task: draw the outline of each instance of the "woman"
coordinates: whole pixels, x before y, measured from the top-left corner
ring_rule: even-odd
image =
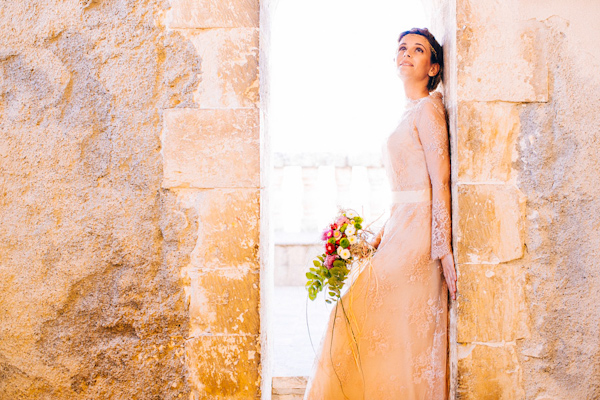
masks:
[[[456,276],[451,245],[450,170],[447,127],[441,92],[434,92],[442,77],[443,63],[441,46],[427,29],[414,28],[400,34],[396,59],[398,74],[402,80],[408,104],[399,124],[387,139],[384,160],[391,185],[393,202],[390,217],[372,244],[377,248],[370,265],[364,266],[347,282],[349,288],[332,311],[304,396],[305,400],[359,399],[366,400],[393,399],[446,399],[447,311],[448,290],[454,300],[456,293]]]

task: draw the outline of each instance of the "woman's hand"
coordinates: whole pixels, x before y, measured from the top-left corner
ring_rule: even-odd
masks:
[[[370,245],[376,249],[377,249],[381,241],[381,237],[379,236],[377,236],[374,240],[370,242]]]
[[[451,296],[453,300],[456,300],[456,293],[457,289],[456,285],[457,281],[457,277],[454,264],[453,253],[451,252],[441,258],[441,262],[445,279]]]
[[[376,249],[377,249],[381,241],[383,234],[384,230],[384,226],[378,233],[376,237],[370,243],[370,245]]]

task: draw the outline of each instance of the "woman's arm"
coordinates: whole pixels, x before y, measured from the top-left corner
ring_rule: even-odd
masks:
[[[443,106],[427,101],[416,122],[418,133],[423,147],[432,188],[432,225],[431,248],[431,258],[441,260],[446,280],[451,294],[455,299],[456,283],[456,276],[452,254],[451,239],[451,210],[449,145],[448,134]]]

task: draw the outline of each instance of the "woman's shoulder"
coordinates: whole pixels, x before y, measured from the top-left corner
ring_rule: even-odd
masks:
[[[438,91],[434,91],[429,94],[425,99],[424,103],[428,103],[426,102],[437,104],[442,104],[443,106],[443,95],[442,93]]]
[[[429,97],[434,100],[438,100],[442,101],[443,97],[443,94],[439,91],[434,91],[432,92],[431,92]]]
[[[432,92],[425,98],[420,102],[419,106],[419,111],[427,110],[430,111],[436,111],[443,114],[445,110],[443,99],[443,93],[437,91]]]

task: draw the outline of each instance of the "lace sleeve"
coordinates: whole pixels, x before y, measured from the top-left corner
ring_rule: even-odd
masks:
[[[431,255],[432,260],[441,258],[452,251],[451,244],[451,203],[449,183],[450,179],[450,166],[448,133],[443,105],[439,105],[434,102],[426,101],[415,122],[419,137],[424,150],[428,170],[432,188],[432,222]]]

